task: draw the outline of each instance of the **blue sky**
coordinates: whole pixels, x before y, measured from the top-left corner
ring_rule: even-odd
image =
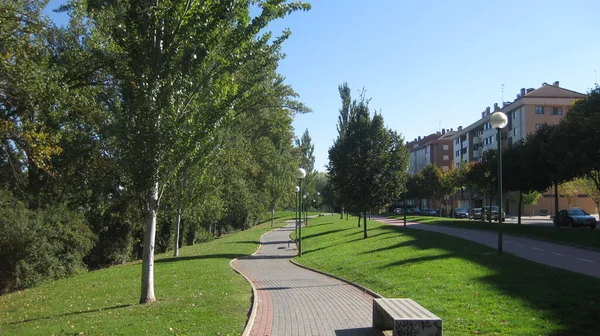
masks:
[[[287,57],[281,62],[279,71],[300,95],[300,99],[313,109],[313,113],[296,116],[294,126],[298,137],[307,128],[315,144],[316,169],[323,172],[328,161],[327,152],[337,135],[336,127],[338,112],[341,104],[337,86],[347,81],[355,98],[363,87],[371,99],[370,108],[382,113],[388,127],[402,134],[407,141],[446,128],[469,125],[480,117],[480,112],[496,103],[515,99],[521,88],[538,87],[544,82],[560,81],[562,87],[584,93],[594,86],[596,69],[600,73],[600,45],[595,35],[599,30],[600,0],[557,1],[553,0],[504,1],[456,0],[411,1],[395,0],[314,0],[310,12],[300,12],[273,23],[271,29],[275,33],[288,26],[293,34],[283,47]],[[57,7],[63,0],[51,0],[49,8]]]

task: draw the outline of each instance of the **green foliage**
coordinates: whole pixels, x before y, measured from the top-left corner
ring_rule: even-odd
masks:
[[[345,132],[343,136],[338,137],[329,151],[329,175],[340,202],[358,212],[365,212],[370,209],[376,209],[392,202],[404,191],[407,177],[408,154],[401,137],[395,132],[385,128],[383,118],[380,114],[375,114],[372,119],[369,112],[368,102],[362,94],[360,100],[353,102],[350,112],[350,119]]]
[[[70,211],[63,205],[59,205],[36,210],[29,210],[24,204],[17,200],[8,192],[0,190],[0,262],[2,266],[0,270],[0,292],[8,291],[32,286],[46,279],[54,279],[74,274],[83,269],[82,259],[92,247],[93,237],[82,214]]]
[[[542,193],[536,191],[532,191],[532,192],[524,194],[523,195],[523,204],[530,205],[536,205],[541,197],[542,197]]]

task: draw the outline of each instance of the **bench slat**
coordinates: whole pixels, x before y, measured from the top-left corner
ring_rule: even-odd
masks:
[[[393,319],[438,319],[438,317],[433,314],[417,303],[411,299],[375,299],[382,308],[389,312]]]
[[[442,336],[442,320],[438,317],[411,299],[385,299],[382,298],[373,300],[373,327],[382,330],[393,330],[393,336],[415,335],[429,335]]]

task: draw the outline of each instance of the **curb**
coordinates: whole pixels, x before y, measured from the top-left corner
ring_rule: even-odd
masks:
[[[251,286],[252,290],[252,305],[250,309],[250,316],[248,317],[248,321],[241,336],[246,336],[250,335],[254,322],[256,315],[257,308],[258,302],[258,297],[256,289],[252,281],[245,275],[233,266],[233,263],[239,259],[237,258],[230,260],[230,267],[237,273],[243,276],[246,280]],[[260,243],[262,240],[263,236],[272,231],[268,231],[263,234],[259,239],[259,245],[258,249],[250,256],[256,255],[260,250],[262,246]]]
[[[300,264],[296,262],[291,259],[288,260],[293,264],[297,266],[320,274],[329,277],[333,278],[348,284],[357,288],[376,298],[384,298],[383,296],[369,289],[358,284],[340,277],[330,274],[326,272],[322,271],[306,266]]]

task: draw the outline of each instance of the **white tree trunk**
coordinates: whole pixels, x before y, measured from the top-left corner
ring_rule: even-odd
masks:
[[[174,255],[175,257],[179,255],[179,244],[180,236],[179,238],[180,232],[181,212],[181,205],[179,205],[178,208],[176,226],[175,240],[174,247]]]
[[[140,303],[150,303],[156,301],[154,290],[154,253],[155,245],[156,225],[158,198],[158,181],[152,188],[148,203],[147,221],[145,230],[143,251],[142,274],[142,283]]]

